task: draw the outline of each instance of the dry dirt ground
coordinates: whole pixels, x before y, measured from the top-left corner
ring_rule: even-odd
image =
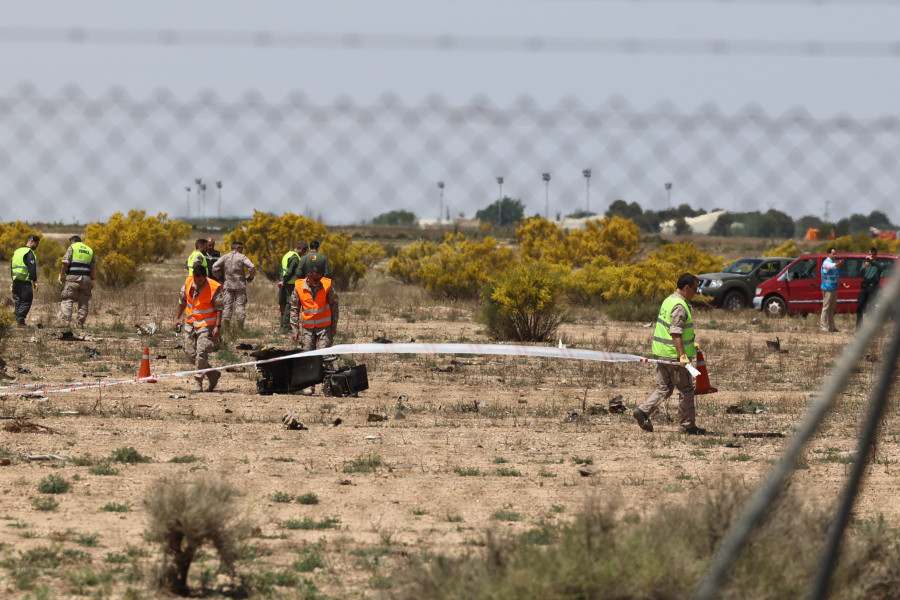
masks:
[[[154,494],[157,480],[212,474],[226,479],[242,493],[240,505],[258,527],[248,542],[256,549],[238,571],[257,574],[253,595],[346,598],[376,597],[390,588],[395,570],[434,555],[476,552],[489,529],[507,535],[571,520],[588,499],[621,503],[638,512],[683,499],[692,490],[713,490],[734,478],[752,487],[779,456],[788,438],[746,439],[734,434],[756,432],[792,434],[809,400],[851,336],[819,334],[813,319],[759,320],[753,311],[733,315],[718,311],[697,311],[697,328],[718,393],[698,397],[698,422],[712,433],[704,438],[680,435],[676,425],[657,419],[654,433],[641,432],[629,413],[653,389],[653,366],[468,355],[376,355],[351,357],[368,367],[370,389],[356,398],[256,394],[254,370],[225,374],[215,392],[194,393],[189,377],[162,379],[156,384],[125,385],[35,397],[3,396],[1,426],[18,422],[25,431],[0,430],[0,451],[11,463],[0,467],[0,590],[4,597],[157,597],[148,580],[159,551],[142,536],[149,524],[143,501]],[[97,290],[84,341],[62,341],[54,324],[56,289],[42,286],[28,328],[11,330],[2,353],[14,382],[113,381],[137,376],[142,346],[149,346],[153,373],[168,373],[189,368],[171,329],[181,275],[173,265],[157,265],[143,285],[119,294]],[[360,291],[343,293],[339,343],[369,342],[380,334],[397,341],[489,343],[472,304],[431,301],[418,292],[373,275]],[[811,501],[829,502],[837,496],[855,445],[857,423],[879,363],[874,349],[872,362],[865,361],[793,474],[794,485],[809,491]],[[567,346],[646,355],[652,330],[643,324],[610,321],[597,309],[577,309],[559,332]],[[863,517],[882,513],[892,525],[900,524],[896,471],[900,423],[893,401],[856,510]],[[247,334],[231,338],[215,364],[248,360],[236,342],[292,348],[277,331],[272,289],[253,284]],[[210,550],[192,567],[191,587],[200,589],[202,576],[212,595],[227,579],[215,576],[216,557]],[[138,464],[112,464],[117,474],[92,474],[113,452],[130,446],[152,461]],[[38,483],[55,474],[72,483],[66,494],[41,494]],[[629,409],[625,414],[586,414],[592,405],[604,407],[620,393]],[[315,543],[323,565],[307,572],[297,563]],[[288,409],[310,428],[306,431],[285,431],[280,420]],[[153,321],[161,325],[158,334],[141,338],[132,326]],[[319,504],[280,501],[312,492]],[[785,353],[768,352],[765,342],[778,336]],[[760,411],[733,415],[725,409],[738,403]],[[379,463],[374,472],[354,472],[354,463]],[[58,455],[68,460],[28,460],[38,454]],[[850,316],[839,316],[838,328],[852,330]],[[39,510],[35,504],[57,500],[56,510]],[[387,415],[386,421],[369,423],[368,414]]]

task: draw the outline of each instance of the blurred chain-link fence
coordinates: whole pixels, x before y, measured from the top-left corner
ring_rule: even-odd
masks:
[[[545,107],[526,97],[502,108],[482,96],[455,107],[437,95],[411,105],[390,94],[366,106],[344,97],[325,105],[311,102],[301,91],[276,101],[251,92],[236,100],[224,100],[209,90],[187,100],[166,89],[145,98],[134,98],[122,88],[92,97],[72,86],[47,96],[24,84],[0,97],[0,195],[4,220],[83,222],[104,219],[117,210],[140,208],[181,217],[243,216],[257,210],[302,212],[331,224],[361,223],[390,210],[410,210],[422,219],[472,214],[503,196],[522,199],[528,214],[566,215],[581,210],[603,213],[616,198],[655,210],[686,203],[696,208],[744,211],[779,209],[796,218],[807,214],[834,220],[855,213],[885,212],[894,223],[900,222],[897,199],[900,188],[900,119],[893,116],[862,120],[847,116],[819,119],[798,108],[776,117],[755,106],[727,115],[711,103],[687,112],[668,105],[640,111],[618,98],[591,107],[572,97]]]

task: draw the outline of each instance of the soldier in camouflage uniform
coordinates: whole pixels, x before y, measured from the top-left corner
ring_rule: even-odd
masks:
[[[223,281],[224,294],[223,321],[224,325],[228,326],[233,315],[236,317],[238,328],[242,329],[246,318],[246,307],[247,301],[246,284],[254,279],[256,272],[256,266],[242,253],[244,248],[243,242],[232,242],[230,252],[220,257],[212,266],[212,273],[214,280]]]
[[[63,286],[61,295],[60,319],[62,327],[70,327],[74,304],[78,305],[76,321],[77,327],[83,328],[89,311],[89,303],[92,296],[92,283],[95,276],[95,259],[93,250],[82,242],[80,236],[74,235],[69,238],[70,245],[63,258],[58,280]]]

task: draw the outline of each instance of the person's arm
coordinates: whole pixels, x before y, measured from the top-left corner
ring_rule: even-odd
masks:
[[[300,329],[300,313],[299,315],[300,303],[299,297],[295,287],[290,296],[290,321],[292,333],[292,338],[295,342],[299,341]]]
[[[35,255],[33,251],[26,253],[24,260],[29,273],[29,279],[33,282],[37,282],[37,277],[36,260]]]
[[[339,304],[338,295],[333,286],[330,289],[326,299],[330,306],[332,322],[330,326],[332,338],[336,335],[339,316]]]
[[[186,306],[186,292],[185,287],[183,284],[180,291],[179,304],[174,323],[174,328],[177,329],[181,324],[181,318],[185,310]]]
[[[256,277],[256,268],[254,264],[251,260],[242,254],[244,264],[248,270],[248,274],[245,281],[250,282]]]
[[[220,257],[213,263],[211,267],[210,274],[222,280],[222,270],[224,267],[224,262],[227,255]]]
[[[221,330],[220,331],[223,312],[223,305],[224,303],[222,293],[223,288],[220,285],[216,290],[212,298],[212,302],[216,312],[216,321],[212,332],[212,336],[215,340],[220,336]]]

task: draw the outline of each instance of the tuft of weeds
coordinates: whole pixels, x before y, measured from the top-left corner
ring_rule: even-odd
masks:
[[[130,502],[121,503],[113,502],[109,502],[100,508],[101,511],[106,512],[115,512],[119,513],[130,512],[131,508]]]
[[[34,508],[40,511],[55,511],[59,506],[59,501],[52,497],[38,497],[31,500],[31,503]]]
[[[341,522],[339,518],[335,516],[333,517],[327,517],[321,520],[317,521],[308,517],[298,520],[294,519],[286,520],[283,525],[288,529],[293,530],[318,530],[338,528]]]
[[[502,467],[497,469],[497,474],[502,477],[519,477],[523,474],[518,470],[514,468],[510,467]]]
[[[507,508],[506,508],[495,511],[491,516],[491,519],[500,521],[511,522],[516,522],[522,520],[522,515],[518,513]]]
[[[175,456],[167,462],[179,464],[186,464],[198,462],[202,461],[203,457],[199,457],[192,454],[187,455]]]
[[[119,474],[119,470],[111,465],[109,462],[105,461],[96,465],[89,470],[90,474],[101,476],[113,476]]]
[[[291,503],[294,499],[294,495],[279,491],[277,491],[272,494],[269,497],[270,500],[275,503]]]
[[[128,447],[120,448],[113,451],[110,455],[109,462],[123,463],[127,464],[146,463],[152,462],[152,458],[142,455],[133,447]]]
[[[367,456],[360,456],[346,463],[343,468],[343,473],[371,473],[376,472],[377,468],[386,465],[383,459],[378,453],[372,453]]]
[[[60,476],[55,474],[51,474],[40,481],[37,487],[38,492],[45,494],[63,494],[69,491],[71,487],[70,482]]]
[[[301,504],[306,505],[315,505],[319,504],[319,497],[313,492],[307,492],[296,497],[296,501]]]
[[[478,468],[474,467],[462,467],[456,466],[453,470],[456,475],[463,476],[481,476],[482,474]]]

